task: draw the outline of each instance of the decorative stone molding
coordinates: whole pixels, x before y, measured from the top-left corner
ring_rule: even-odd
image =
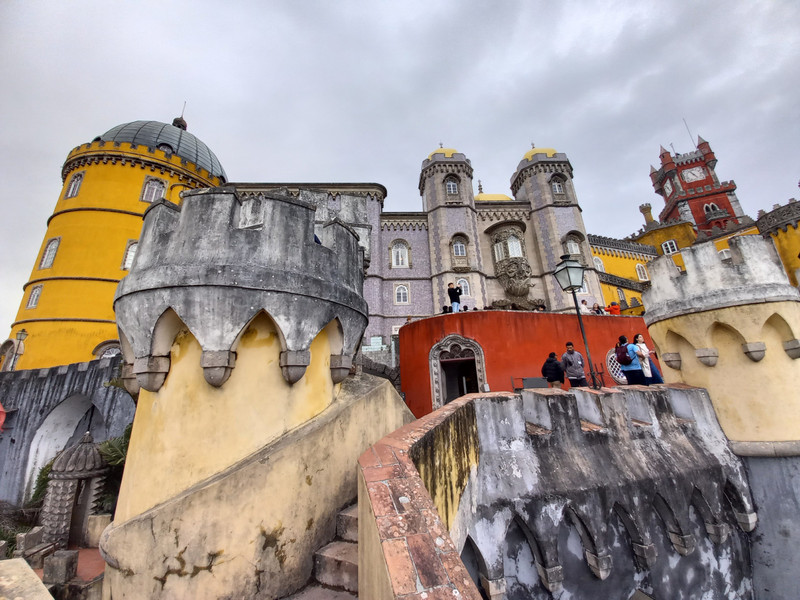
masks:
[[[677,370],[681,369],[682,362],[680,353],[662,353],[661,358],[664,363],[671,368]]]
[[[695,350],[695,354],[698,360],[703,364],[709,367],[713,367],[716,365],[718,358],[718,350],[714,348],[699,348]]]
[[[485,363],[484,353],[480,345],[474,340],[455,334],[451,334],[432,347],[429,354],[429,364],[431,377],[432,395],[432,405],[434,410],[443,406],[445,397],[443,388],[444,382],[443,372],[440,360],[444,354],[449,358],[466,357],[474,357],[478,383],[478,390],[482,389],[486,382]]]
[[[658,256],[657,250],[652,246],[630,241],[616,239],[598,235],[588,234],[587,238],[591,246],[596,247],[609,248],[632,253],[637,255],[648,256],[654,258]]]
[[[766,350],[766,344],[763,342],[753,342],[742,344],[742,350],[748,358],[754,362],[758,362],[764,358]]]
[[[650,282],[644,282],[636,281],[618,276],[605,272],[597,272],[597,276],[601,283],[606,283],[613,286],[633,290],[642,293],[650,287]]]
[[[330,360],[330,364],[331,376],[334,383],[341,383],[349,375],[353,362],[352,356],[342,355],[331,355]]]
[[[797,359],[800,358],[800,339],[792,339],[787,341],[783,342],[783,346],[784,350],[789,357],[793,359]]]
[[[787,231],[788,227],[797,228],[800,221],[800,202],[794,201],[790,201],[785,205],[781,206],[777,206],[771,211],[758,218],[756,224],[761,234],[766,236],[777,232],[778,230]]]
[[[526,298],[530,288],[530,279],[532,275],[532,271],[530,265],[526,259],[522,257],[515,257],[502,260],[496,263],[495,268],[497,278],[509,298]]]
[[[530,221],[531,217],[531,210],[526,210],[492,209],[494,210],[478,210],[477,212],[478,218],[482,221],[517,221]]]
[[[310,344],[324,328],[335,321],[342,334],[330,353],[352,359],[367,323],[368,306],[363,298],[363,271],[364,251],[353,228],[334,217],[321,228],[319,242],[315,241],[315,204],[277,192],[265,192],[243,201],[232,186],[186,192],[181,207],[162,200],[147,209],[135,267],[117,289],[115,308],[125,362],[133,366],[124,374],[127,389],[135,390],[129,374],[135,375],[138,386],[156,392],[163,384],[170,368],[169,351],[177,333],[187,327],[204,351],[200,362],[209,385],[223,386],[235,365],[235,350],[241,335],[258,314],[264,311],[276,326],[281,344],[280,366],[285,379],[293,384],[302,377],[310,361]],[[241,212],[247,210],[246,223],[259,222],[259,227],[241,227]],[[337,378],[343,366],[332,365],[332,375]]]

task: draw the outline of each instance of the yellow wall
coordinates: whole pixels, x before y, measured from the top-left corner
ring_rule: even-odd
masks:
[[[785,232],[779,229],[770,235],[783,264],[792,285],[797,286],[799,285],[797,274],[797,270],[800,269],[800,231],[797,226],[788,225]]]
[[[708,389],[719,421],[727,437],[733,441],[778,442],[800,439],[800,396],[797,392],[797,383],[800,379],[800,359],[793,359],[784,351],[783,344],[800,336],[800,302],[772,302],[708,311],[669,319],[650,326],[649,332],[662,359],[664,380],[668,383],[683,383]],[[743,352],[742,343],[762,342],[767,346],[764,358],[756,363]],[[719,355],[715,366],[708,366],[697,359],[696,351],[707,348],[716,349]],[[679,353],[681,358],[680,370],[670,367],[664,353]]]
[[[647,255],[637,254],[612,248],[592,245],[591,249],[593,257],[598,257],[603,261],[604,272],[636,282],[640,282],[639,276],[636,270],[636,264],[642,264],[647,270],[647,262],[653,258]],[[630,307],[633,297],[638,300],[639,306],[626,310],[623,314],[638,315],[644,311],[642,304],[642,294],[637,290],[620,286]],[[604,306],[608,306],[612,302],[620,302],[617,286],[601,282]]]
[[[149,205],[140,199],[147,177],[155,177],[168,183],[168,199],[179,203],[179,193],[189,187],[217,185],[220,181],[190,164],[181,165],[178,157],[159,150],[152,152],[141,146],[133,150],[132,145],[94,142],[72,150],[66,161],[64,184],[28,281],[9,339],[13,340],[23,327],[28,334],[15,369],[34,369],[95,359],[92,352],[100,343],[117,338],[113,309],[113,298],[117,284],[128,272],[121,267],[129,241],[139,239],[143,213]],[[52,268],[39,269],[48,241],[61,238]],[[77,196],[65,198],[71,179],[77,173],[84,173]],[[26,308],[33,286],[43,286],[36,308]]]

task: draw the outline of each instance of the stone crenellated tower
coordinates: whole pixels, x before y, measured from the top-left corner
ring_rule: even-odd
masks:
[[[796,548],[800,534],[800,433],[800,394],[796,391],[800,375],[800,290],[790,285],[772,243],[757,236],[741,236],[730,239],[731,257],[723,260],[712,241],[683,249],[685,272],[679,273],[668,255],[650,262],[652,288],[643,295],[647,309],[645,320],[665,368],[664,376],[667,383],[683,383],[708,389],[716,414],[734,452],[744,459],[749,471],[751,488],[761,516],[761,536],[753,542],[754,581],[757,598],[783,598],[796,596]]]
[[[315,240],[315,205],[278,189],[240,196],[233,186],[186,192],[181,207],[164,200],[146,212],[140,247],[130,276],[120,284],[115,302],[124,359],[123,380],[139,399],[116,513],[100,544],[106,563],[105,598],[248,597],[281,598],[304,586],[311,575],[314,552],[333,538],[336,512],[356,496],[355,460],[368,445],[412,418],[390,383],[365,376],[347,377],[368,318],[363,294],[363,251],[352,228],[335,218],[321,226]]]
[[[534,232],[536,247],[533,253],[539,264],[532,265],[534,271],[540,274],[543,291],[551,310],[559,312],[574,310],[571,296],[562,292],[552,274],[562,255],[569,254],[588,268],[585,272],[585,286],[587,293],[597,298],[603,297],[595,270],[590,247],[573,183],[573,171],[567,155],[550,148],[533,148],[526,153],[511,178],[511,189],[516,200],[529,203],[531,212],[531,226]]]

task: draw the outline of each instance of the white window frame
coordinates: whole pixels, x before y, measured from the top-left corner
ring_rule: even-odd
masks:
[[[47,269],[52,268],[60,243],[60,237],[56,237],[48,240],[39,265],[39,269]]]
[[[458,181],[452,177],[445,180],[445,190],[448,195],[453,195],[458,194]]]
[[[649,281],[649,276],[646,268],[642,263],[637,263],[635,267],[636,269],[637,275],[640,281]]]
[[[627,304],[627,299],[626,301],[625,293],[623,289],[619,287],[617,287],[616,292],[617,290],[617,295],[621,305],[623,303]]]
[[[605,268],[602,259],[594,255],[593,260],[593,261],[595,268],[598,272],[605,272]]]
[[[553,179],[551,183],[552,190],[554,194],[563,194],[565,189],[562,181],[558,179]]]
[[[572,255],[578,255],[581,253],[580,248],[580,243],[574,239],[569,238],[565,243],[565,247],[567,254]]]
[[[79,192],[82,182],[84,176],[84,172],[80,172],[72,175],[70,180],[65,194],[65,198],[73,198],[77,196]]]
[[[121,269],[125,270],[130,270],[134,261],[138,246],[138,240],[129,240],[124,253],[123,258]]]
[[[410,303],[410,286],[405,283],[401,284],[396,284],[394,288],[394,305],[406,305]],[[401,294],[405,295],[404,301]]]
[[[493,251],[496,263],[508,257],[506,255],[507,251],[505,243],[502,241],[497,241],[493,246]]]
[[[142,192],[140,200],[149,204],[151,204],[165,197],[167,186],[167,182],[163,179],[147,176],[143,185]]]
[[[730,259],[731,257],[731,250],[728,248],[724,248],[720,250],[719,249],[718,254],[722,260]]]
[[[33,309],[37,307],[41,294],[43,286],[41,285],[35,285],[31,290],[28,300],[26,304],[26,309]]]
[[[664,255],[671,255],[677,253],[679,249],[675,240],[671,239],[666,241],[661,244],[662,251],[664,252]]]
[[[519,257],[523,256],[521,243],[518,237],[514,235],[510,235],[506,240],[507,252],[509,258]]]
[[[408,244],[403,241],[396,241],[392,244],[391,251],[391,262],[392,268],[409,268],[409,249]]]
[[[462,291],[462,296],[467,297],[471,297],[470,286],[469,282],[466,278],[462,278],[457,280],[456,287],[461,287]]]
[[[462,240],[458,239],[458,240],[454,241],[452,246],[453,250],[453,255],[459,257],[466,257],[466,244]]]
[[[714,211],[718,211],[719,209],[720,208],[716,205],[717,204],[712,202],[704,205],[704,212],[707,214]]]

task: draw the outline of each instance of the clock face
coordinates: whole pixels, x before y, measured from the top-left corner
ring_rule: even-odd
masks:
[[[668,179],[664,182],[663,186],[666,196],[670,196],[672,193],[673,189],[671,181]]]
[[[684,180],[688,183],[697,181],[705,179],[706,175],[703,167],[698,166],[687,170],[683,171],[682,176]]]

